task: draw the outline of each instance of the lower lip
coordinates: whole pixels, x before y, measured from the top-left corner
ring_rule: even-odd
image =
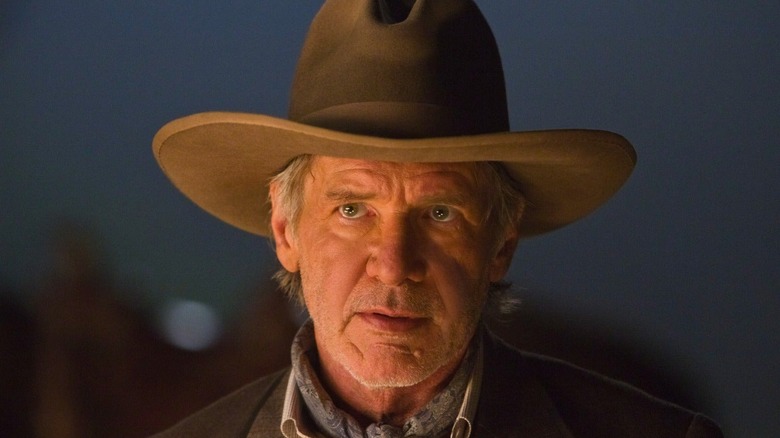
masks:
[[[360,317],[374,328],[378,330],[390,332],[403,332],[412,330],[421,326],[425,320],[421,318],[392,317],[375,313],[360,313]]]

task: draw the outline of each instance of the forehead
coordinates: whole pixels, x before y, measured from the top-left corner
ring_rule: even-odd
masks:
[[[464,192],[473,192],[476,196],[481,190],[481,181],[485,178],[480,178],[483,163],[470,162],[456,163],[404,163],[321,156],[314,156],[310,169],[310,177],[315,182],[315,186],[337,184],[371,184],[384,187],[401,186],[411,186],[430,187],[431,189],[456,190]]]

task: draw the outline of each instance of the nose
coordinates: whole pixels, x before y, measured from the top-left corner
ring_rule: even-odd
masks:
[[[412,226],[404,218],[395,218],[391,221],[385,222],[379,227],[369,244],[370,256],[366,266],[366,273],[371,277],[377,279],[387,286],[399,286],[406,281],[419,282],[423,280],[425,273],[425,263],[421,253],[421,241],[416,235]]]

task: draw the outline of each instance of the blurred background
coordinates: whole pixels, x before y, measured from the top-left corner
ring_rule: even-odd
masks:
[[[182,197],[162,175],[151,153],[151,137],[166,121],[207,109],[257,112],[284,117],[294,65],[308,25],[321,1],[102,1],[6,0],[0,3],[0,437],[141,437],[165,427],[229,391],[288,362],[289,342],[303,315],[283,299],[268,278],[277,265],[267,242],[219,223]],[[588,218],[555,233],[521,242],[510,274],[524,303],[513,319],[495,325],[495,330],[524,348],[551,354],[626,380],[650,392],[712,416],[733,437],[768,437],[780,434],[780,307],[778,267],[780,95],[780,2],[515,2],[479,1],[479,5],[493,27],[504,61],[512,129],[596,128],[619,132],[633,142],[640,158],[634,175],[613,200]]]

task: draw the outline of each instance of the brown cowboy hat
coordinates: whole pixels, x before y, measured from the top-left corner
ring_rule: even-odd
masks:
[[[301,55],[293,83],[289,120],[254,114],[218,112],[201,113],[175,120],[162,127],[153,140],[153,150],[160,166],[176,187],[203,209],[230,224],[254,234],[267,235],[267,180],[297,155],[308,154],[403,162],[451,162],[500,161],[519,185],[528,203],[521,230],[523,237],[548,232],[582,218],[610,198],[629,177],[637,158],[631,144],[619,135],[605,131],[569,130],[510,132],[502,67],[493,33],[472,0],[327,0],[313,21]]]

